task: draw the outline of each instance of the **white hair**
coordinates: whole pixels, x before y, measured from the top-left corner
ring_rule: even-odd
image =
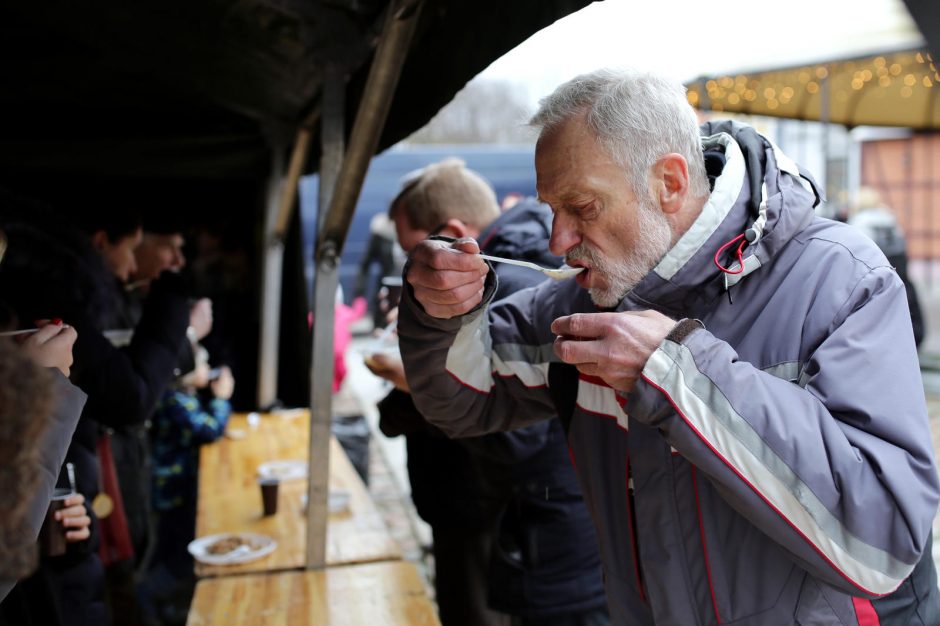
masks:
[[[657,160],[668,153],[678,153],[686,159],[689,169],[691,192],[695,197],[707,197],[709,193],[698,123],[694,110],[688,102],[682,85],[650,73],[633,70],[600,69],[587,74],[580,75],[559,86],[553,93],[541,100],[539,109],[528,123],[544,134],[574,116],[585,113],[587,124],[611,158],[625,169],[629,183],[638,197],[649,195],[647,175]]]

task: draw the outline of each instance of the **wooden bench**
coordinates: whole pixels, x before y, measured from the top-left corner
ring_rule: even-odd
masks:
[[[186,626],[324,626],[328,625],[359,626],[400,625],[405,626],[440,626],[435,608],[427,596],[414,564],[398,561],[329,568],[319,571],[286,572],[204,579],[197,584]]]

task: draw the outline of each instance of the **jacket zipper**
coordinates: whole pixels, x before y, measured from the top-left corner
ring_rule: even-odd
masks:
[[[626,462],[627,497],[628,515],[628,522],[630,526],[630,532],[637,587],[641,600],[648,602],[644,586],[638,551],[638,540],[636,532],[636,523],[634,494],[629,457],[628,454]]]
[[[704,522],[701,510],[696,468],[694,465],[690,464],[692,481],[695,498],[696,510],[701,536],[702,548],[707,577],[713,608],[717,625],[722,623],[719,612],[708,554]]]

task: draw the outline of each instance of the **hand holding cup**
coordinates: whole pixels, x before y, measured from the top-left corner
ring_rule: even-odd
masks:
[[[65,500],[73,494],[69,488],[56,488],[53,492],[46,515],[40,530],[39,539],[40,551],[43,556],[53,557],[65,554],[67,546],[66,531],[59,520],[59,514],[65,507]]]
[[[65,537],[68,544],[86,540],[90,537],[90,530],[91,520],[84,503],[86,498],[80,493],[72,493],[63,500],[64,507],[55,512],[55,519],[66,529]]]

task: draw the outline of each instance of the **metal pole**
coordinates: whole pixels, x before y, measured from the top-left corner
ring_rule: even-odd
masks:
[[[311,365],[311,422],[307,525],[307,569],[318,569],[326,566],[326,541],[330,427],[332,415],[333,341],[334,309],[339,259],[369,162],[377,147],[415,28],[421,5],[420,0],[401,0],[390,7],[359,105],[346,154],[342,158],[335,182],[320,176],[321,201],[329,197],[328,214],[317,219],[321,226],[318,235],[314,304],[313,357]],[[342,96],[332,93],[331,89],[343,89],[342,80],[329,80],[324,91],[321,125],[324,139],[337,128],[342,129]],[[327,161],[322,173],[338,171],[332,168],[337,162],[335,156]]]
[[[370,160],[374,156],[416,25],[422,5],[420,1],[398,1],[390,9],[360,103],[349,141],[349,145],[320,238],[335,242],[337,256],[341,253]]]
[[[313,342],[310,377],[311,397],[310,401],[311,411],[308,471],[308,494],[306,552],[306,565],[308,569],[320,569],[326,565],[326,542],[328,507],[330,441],[332,417],[332,382],[334,373],[333,348],[334,310],[338,279],[338,265],[339,257],[334,244],[318,238],[318,244],[314,254],[316,266],[314,290],[314,309]],[[321,234],[323,220],[331,200],[345,151],[345,78],[339,71],[329,70],[325,75],[322,99],[321,156],[318,196],[317,232]]]

